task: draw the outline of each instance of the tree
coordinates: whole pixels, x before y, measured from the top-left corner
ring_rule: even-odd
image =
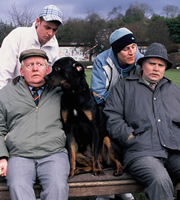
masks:
[[[34,20],[34,13],[31,9],[24,7],[24,8],[20,10],[19,8],[19,11],[16,7],[15,2],[12,6],[10,11],[9,12],[10,18],[11,16],[12,24],[16,27],[31,26]]]
[[[85,49],[85,51],[92,48],[92,50],[89,51],[90,55],[90,60],[92,55],[96,52],[96,49],[98,50],[101,45],[105,46],[104,41],[106,41],[107,35],[106,28],[106,24],[105,20],[101,18],[98,14],[94,13],[89,13],[85,20],[81,19],[70,19],[66,21],[63,27],[56,35],[59,42],[74,42],[78,45],[84,45]],[[97,48],[95,49],[91,47],[97,44],[98,43]]]
[[[135,2],[134,4],[132,3],[126,11],[125,15],[123,19],[125,23],[131,23],[138,22],[142,20],[145,20],[151,17],[153,14],[154,13],[151,7],[150,7],[146,4],[142,4]]]
[[[96,44],[98,43],[98,46],[102,45],[102,43],[106,40],[107,36],[106,28],[106,24],[105,20],[101,18],[98,14],[94,13],[89,13],[85,20],[86,21],[85,24],[84,30],[85,38],[87,46],[89,46],[91,48]],[[90,54],[90,61],[93,54],[96,53],[96,49],[91,49],[93,50],[89,52]],[[97,48],[97,52],[98,50],[100,48]]]
[[[121,6],[117,6],[119,7],[114,7],[108,14],[107,20],[110,21],[108,20],[114,19],[112,20],[117,19],[121,20],[123,16],[123,14],[121,12]]]
[[[0,45],[1,45],[4,38],[9,34],[12,29],[13,31],[14,26],[13,28],[12,24],[9,25],[4,23],[5,22],[0,21]]]
[[[164,7],[163,8],[162,14],[167,18],[173,18],[177,17],[180,13],[180,11],[178,7],[176,6],[170,5],[168,5]]]
[[[114,30],[119,28],[120,27],[124,25],[123,20],[122,20],[124,16],[121,12],[121,7],[119,6],[120,7],[116,7],[112,9],[113,10],[109,12],[108,15],[106,22],[107,20],[107,26],[109,30],[109,33],[114,31]]]
[[[172,49],[173,44],[171,40],[170,39],[170,34],[165,18],[163,16],[159,16],[157,15],[153,17],[152,18],[149,24],[147,32],[148,39],[148,43],[150,44],[154,42],[158,42],[164,44],[169,52],[171,48]]]
[[[166,19],[166,21],[170,34],[170,36],[173,42],[180,43],[180,15],[176,18]]]
[[[62,27],[61,26],[59,30],[56,35],[56,36],[59,42],[77,42],[75,43],[79,44],[84,42],[84,34],[83,36],[84,31],[83,30],[85,25],[84,25],[85,23],[83,19],[71,19],[71,18],[67,20]]]

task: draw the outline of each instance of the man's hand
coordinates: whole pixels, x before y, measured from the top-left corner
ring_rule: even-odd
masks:
[[[6,176],[7,172],[7,169],[8,163],[6,159],[1,159],[0,162],[0,176]]]

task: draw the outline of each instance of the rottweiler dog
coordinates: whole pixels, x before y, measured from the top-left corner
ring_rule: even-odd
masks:
[[[111,142],[108,137],[105,137],[104,131],[100,131],[101,127],[99,117],[99,113],[97,107],[97,105],[92,92],[87,83],[84,68],[82,64],[76,61],[70,57],[64,57],[59,59],[54,63],[52,67],[52,71],[49,75],[45,76],[45,81],[50,85],[57,86],[61,86],[63,92],[61,102],[61,112],[63,127],[67,137],[67,148],[69,153],[70,167],[70,177],[72,177],[76,174],[93,171],[93,175],[102,175],[104,174],[101,163],[102,159],[102,148],[104,153],[106,148],[112,160],[116,163],[117,167],[115,175],[120,175],[122,172],[122,167],[121,163],[117,161],[116,157],[115,157],[111,148]]]

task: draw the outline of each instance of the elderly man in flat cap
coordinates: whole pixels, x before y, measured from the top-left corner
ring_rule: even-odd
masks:
[[[107,117],[107,127],[110,137],[123,147],[124,153],[124,169],[128,171],[134,178],[146,186],[145,192],[148,199],[151,200],[173,200],[174,189],[173,185],[180,181],[180,88],[164,76],[164,72],[172,67],[172,64],[169,60],[165,46],[159,43],[152,43],[147,50],[144,57],[140,58],[138,62],[142,67],[142,72],[138,75],[132,75],[118,82],[111,91],[104,110],[105,114]]]
[[[36,20],[31,27],[19,27],[11,31],[5,38],[0,49],[0,61],[1,59],[0,68],[1,68],[0,73],[0,89],[12,80],[16,76],[20,75],[20,67],[21,65],[18,59],[22,51],[29,49],[35,48],[44,50],[47,54],[49,58],[49,63],[53,64],[59,57],[59,47],[58,42],[55,35],[63,22],[62,19],[62,13],[59,8],[54,5],[48,5],[43,8],[40,13]]]
[[[41,200],[51,200],[68,199],[68,189],[69,189],[67,181],[69,173],[69,163],[67,151],[65,148],[66,138],[64,131],[62,129],[62,125],[60,117],[60,111],[61,91],[59,87],[52,87],[45,84],[44,76],[49,74],[48,57],[45,51],[37,49],[31,49],[21,52],[19,59],[21,66],[20,72],[22,74],[0,90],[0,176],[6,176],[8,185],[10,189],[10,195],[12,200],[18,200],[22,199],[29,200],[35,200],[36,198],[34,193],[33,186],[37,179],[42,186],[42,190],[40,196]]]

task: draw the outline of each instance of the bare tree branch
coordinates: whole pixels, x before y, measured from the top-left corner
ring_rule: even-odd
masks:
[[[34,11],[26,7],[24,7],[21,11],[20,9],[18,10],[15,3],[14,3],[11,8],[11,10],[9,10],[9,14],[11,18],[11,20],[14,26],[17,27],[21,27],[26,26],[24,27],[31,26],[34,20]]]

